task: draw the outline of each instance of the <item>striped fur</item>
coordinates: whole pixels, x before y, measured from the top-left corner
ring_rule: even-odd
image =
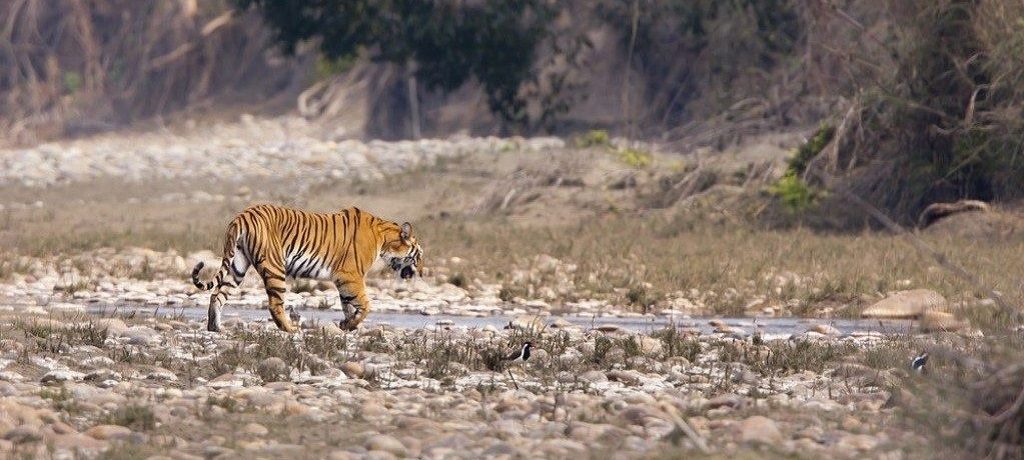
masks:
[[[376,259],[383,258],[400,278],[414,277],[423,254],[408,223],[399,224],[378,218],[357,208],[349,208],[336,213],[316,213],[270,205],[257,205],[242,211],[228,225],[220,270],[212,281],[202,282],[198,277],[204,265],[201,261],[193,269],[191,278],[194,285],[201,290],[213,289],[208,314],[208,331],[220,331],[221,307],[226,299],[225,288],[237,287],[250,267],[254,268],[264,281],[272,318],[280,329],[290,332],[297,330],[283,307],[283,295],[286,290],[285,276],[333,281],[345,306],[346,318],[339,325],[344,329],[353,330],[364,320],[370,309],[370,304],[365,292],[364,276]]]

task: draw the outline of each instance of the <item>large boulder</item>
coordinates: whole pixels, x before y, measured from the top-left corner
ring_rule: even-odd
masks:
[[[862,312],[862,316],[866,318],[895,319],[912,319],[920,317],[925,311],[933,311],[944,310],[948,304],[946,299],[936,292],[928,289],[915,289],[911,290],[894,292],[885,298],[868,307]]]
[[[926,311],[921,315],[919,324],[921,331],[926,333],[937,332],[954,332],[963,330],[967,328],[967,323],[959,319],[950,313],[939,311]]]

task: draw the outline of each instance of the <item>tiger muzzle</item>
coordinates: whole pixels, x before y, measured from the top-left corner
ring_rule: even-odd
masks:
[[[399,273],[400,278],[405,279],[413,278],[417,274],[416,265],[416,261],[414,257],[404,257],[400,258],[396,257],[391,259],[390,264],[391,269]]]

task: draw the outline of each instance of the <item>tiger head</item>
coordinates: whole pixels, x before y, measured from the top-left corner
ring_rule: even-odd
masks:
[[[409,279],[415,276],[418,272],[417,266],[422,262],[422,251],[413,234],[411,226],[407,221],[400,226],[398,239],[387,241],[382,249],[381,256],[400,279]]]

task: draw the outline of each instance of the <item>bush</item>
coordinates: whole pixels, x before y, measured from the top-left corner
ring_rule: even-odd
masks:
[[[788,166],[787,171],[799,176],[803,174],[812,160],[829,144],[833,138],[835,133],[835,129],[832,125],[825,124],[820,127],[809,140],[802,144],[788,161]]]
[[[852,101],[836,133],[838,150],[832,165],[845,175],[851,190],[910,224],[928,204],[966,199],[1006,200],[1024,196],[1024,161],[1020,161],[1020,141],[1024,136],[1024,122],[1020,115],[1024,107],[1024,36],[1019,19],[1024,16],[1024,5],[1011,1],[915,0],[886,9],[889,38],[883,42],[863,43],[857,54],[870,57],[868,65],[850,64],[854,82],[865,82],[849,89]]]
[[[649,152],[629,147],[628,147],[617,150],[617,155],[621,161],[634,168],[642,168],[650,165],[653,161],[653,156]]]
[[[786,209],[792,212],[800,212],[809,208],[815,204],[817,196],[816,192],[811,189],[811,187],[798,177],[794,172],[790,171],[785,174],[780,180],[773,185],[769,187],[769,192],[773,195],[779,198]]]
[[[605,130],[591,130],[575,139],[575,144],[577,148],[604,147],[609,147],[611,144],[609,133]]]

